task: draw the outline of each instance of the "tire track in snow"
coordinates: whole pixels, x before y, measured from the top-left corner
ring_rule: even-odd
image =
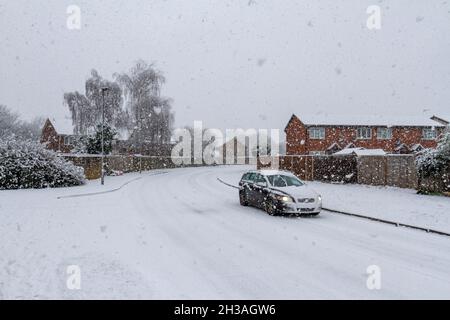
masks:
[[[100,195],[116,192],[120,190],[131,183],[142,179],[146,177],[143,177],[137,177],[127,182],[116,188],[109,190],[98,192],[70,195],[57,197],[57,199],[62,199],[75,198]],[[150,176],[154,176],[168,173],[166,172],[156,172],[158,173],[153,173],[146,176],[147,177]]]

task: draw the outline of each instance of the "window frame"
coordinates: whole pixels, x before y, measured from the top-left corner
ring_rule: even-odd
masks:
[[[73,144],[73,137],[69,135],[65,135],[64,137],[63,135],[63,144],[66,146],[72,146]]]
[[[316,140],[324,140],[326,137],[326,131],[325,127],[311,127],[309,128],[308,129],[308,135],[309,139]],[[319,134],[312,134],[313,132]]]
[[[436,129],[430,128],[423,128],[422,131],[422,140],[432,141],[437,139],[437,135],[438,137]],[[427,137],[426,132],[429,133],[433,133],[433,137],[428,136]]]
[[[371,127],[364,126],[362,127],[358,127],[356,130],[356,138],[359,140],[371,140],[373,135],[373,128]],[[363,129],[368,130],[369,134],[369,137],[364,137],[360,136],[360,130],[362,130]]]
[[[380,140],[391,140],[393,135],[393,131],[392,128],[386,127],[378,127],[377,130],[377,139]],[[388,132],[389,134],[386,136],[380,136],[380,132],[383,131],[384,131],[384,133]]]

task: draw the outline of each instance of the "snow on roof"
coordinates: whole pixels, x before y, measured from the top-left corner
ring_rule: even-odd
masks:
[[[341,149],[340,145],[336,142],[334,142],[334,143],[330,145],[327,149],[328,150],[330,150],[334,148],[335,147],[339,147],[337,148]]]
[[[382,149],[364,149],[362,150],[356,150],[354,153],[358,156],[377,156],[381,156],[386,155],[386,152]]]
[[[409,150],[409,148],[406,144],[402,143],[401,144],[397,146],[394,150],[397,151],[399,151],[403,149]]]
[[[421,144],[415,144],[413,145],[412,145],[410,149],[413,151],[425,149],[424,148]]]
[[[427,114],[420,114],[413,116],[397,115],[375,114],[356,115],[354,114],[349,115],[337,114],[331,114],[323,112],[318,112],[314,114],[299,114],[297,117],[306,125],[321,125],[328,126],[326,125],[353,126],[385,126],[389,127],[398,126],[443,126],[443,122],[434,119],[442,119],[442,117],[437,117]]]
[[[69,118],[49,118],[50,121],[58,134],[69,135],[73,135],[74,130],[72,122],[73,121]]]
[[[356,151],[362,150],[365,148],[360,147],[358,148],[345,148],[333,154],[336,155],[347,155],[351,154]]]
[[[358,148],[347,148],[342,150],[335,153],[333,154],[336,155],[345,155],[356,154],[357,156],[374,155],[386,155],[386,153],[384,150],[380,149],[367,149],[360,147]]]
[[[117,134],[116,139],[119,140],[125,141],[129,140],[131,135],[128,129],[117,129]]]

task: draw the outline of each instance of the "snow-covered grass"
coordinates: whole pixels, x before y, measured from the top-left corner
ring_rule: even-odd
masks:
[[[442,196],[422,195],[417,194],[416,190],[391,187],[383,187],[352,184],[335,184],[316,182],[308,182],[312,187],[323,196],[323,206],[326,208],[375,217],[402,223],[414,225],[438,230],[446,232],[450,232],[450,198]]]
[[[219,183],[217,177],[235,185],[247,167],[241,166],[190,168],[167,170],[167,174],[153,175],[146,173],[137,181],[138,174],[107,178],[104,188],[96,180],[81,187],[58,189],[0,191],[0,299],[94,298],[243,299],[361,298],[368,299],[399,298],[450,298],[450,240],[444,237],[325,212],[317,218],[295,218],[273,217],[260,210],[239,205],[237,190]],[[375,264],[381,268],[381,290],[367,289],[367,267]],[[78,265],[81,271],[81,290],[70,290],[66,285],[68,277],[67,267],[71,265]],[[57,199],[62,196],[101,192],[117,188],[130,180],[135,180],[118,191],[91,196]]]

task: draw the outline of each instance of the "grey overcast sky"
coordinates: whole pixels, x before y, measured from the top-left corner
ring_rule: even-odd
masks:
[[[192,125],[194,120],[204,120],[205,126],[223,128],[283,128],[291,115],[321,111],[332,113],[417,115],[427,108],[438,114],[450,114],[450,0],[312,0],[308,1],[272,0],[123,0],[0,0],[0,104],[5,104],[28,119],[39,115],[60,117],[69,113],[62,104],[64,91],[84,91],[84,82],[93,67],[105,78],[112,78],[112,73],[126,71],[139,58],[155,63],[168,79],[162,94],[173,98],[177,126]],[[66,26],[67,6],[73,4],[81,8],[82,30],[69,30]],[[368,30],[366,9],[371,5],[381,6],[381,30]]]

